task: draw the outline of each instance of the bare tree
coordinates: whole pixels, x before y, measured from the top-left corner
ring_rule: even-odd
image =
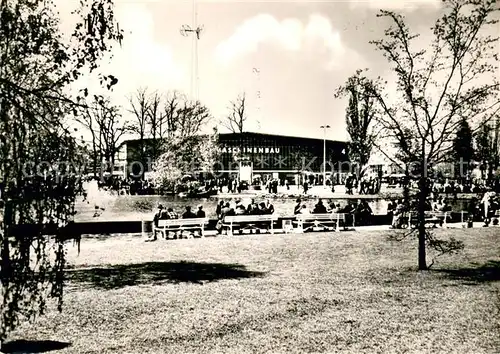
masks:
[[[107,166],[108,170],[114,163],[116,153],[119,141],[131,128],[129,123],[123,119],[117,106],[112,105],[110,98],[96,95],[90,103],[85,108],[83,114],[78,117],[78,121],[89,131],[92,137],[91,143],[92,149],[93,171],[95,176],[97,172],[97,164],[105,161],[111,164]]]
[[[90,157],[92,164],[92,170],[95,178],[97,177],[98,165],[99,161],[102,161],[101,139],[99,125],[95,117],[99,115],[99,107],[95,101],[90,103],[85,107],[81,110],[81,114],[75,118],[83,127],[83,128],[89,132],[91,136],[90,145]]]
[[[99,118],[100,126],[99,124],[102,145],[102,149],[105,160],[113,165],[114,165],[117,149],[120,141],[126,133],[130,132],[131,126],[129,122],[124,119],[117,106],[113,105],[108,97],[99,99],[98,103],[100,107],[101,116]]]
[[[144,160],[145,156],[145,148],[146,150],[145,142],[148,132],[148,124],[149,112],[152,104],[148,93],[146,88],[139,88],[134,94],[128,97],[129,104],[130,106],[129,111],[133,114],[134,118],[131,124],[131,132],[138,136],[139,142],[139,152],[141,160]]]
[[[183,105],[177,109],[176,115],[177,119],[177,125],[173,135],[181,139],[189,138],[195,135],[200,134],[202,129],[211,119],[211,115],[207,107],[203,105],[198,101],[184,101]]]
[[[150,106],[147,115],[147,121],[149,129],[149,135],[152,139],[151,154],[154,161],[162,152],[162,148],[164,145],[163,139],[164,139],[168,127],[167,122],[167,116],[166,112],[162,108],[163,100],[163,96],[156,92],[151,95],[150,100]]]
[[[164,122],[161,129],[163,136],[170,138],[174,137],[174,134],[178,127],[178,123],[179,117],[178,115],[181,102],[185,98],[177,92],[175,91],[168,95],[165,101],[164,108]]]
[[[412,174],[419,182],[418,204],[418,266],[420,270],[427,269],[426,254],[426,245],[439,245],[443,243],[433,238],[425,229],[425,212],[426,200],[429,194],[428,173],[429,167],[444,161],[453,149],[453,139],[463,117],[476,126],[488,121],[498,112],[500,103],[497,95],[499,87],[497,79],[498,67],[498,57],[496,45],[499,37],[494,37],[489,33],[496,33],[494,26],[498,21],[492,18],[497,9],[495,0],[478,1],[474,0],[446,0],[444,4],[444,11],[433,27],[434,38],[430,46],[414,50],[416,35],[411,33],[402,16],[390,11],[381,11],[379,15],[391,21],[391,25],[385,32],[385,38],[371,42],[380,50],[390,63],[397,78],[397,100],[392,104],[380,90],[373,90],[373,94],[384,114],[377,117],[377,121],[385,131],[387,137],[398,144],[401,152],[408,161],[418,161],[418,174]]]
[[[232,101],[230,105],[230,111],[228,115],[219,123],[233,133],[243,133],[246,124],[244,123],[247,121],[246,102],[246,97],[245,92],[236,98],[236,100]]]

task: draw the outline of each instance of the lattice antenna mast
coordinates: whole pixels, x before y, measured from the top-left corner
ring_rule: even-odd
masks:
[[[259,132],[261,128],[261,124],[260,122],[262,117],[261,114],[261,101],[260,80],[260,72],[261,72],[260,68],[256,67],[255,66],[252,70],[252,71],[256,78],[256,88],[255,86],[256,91],[255,94],[257,114],[256,113],[257,123],[257,129]]]
[[[198,56],[198,42],[200,38],[201,33],[205,27],[202,25],[198,27],[197,20],[197,5],[196,0],[193,0],[193,11],[192,26],[188,25],[181,26],[180,32],[182,36],[187,37],[188,35],[192,35],[192,39],[191,76],[191,96],[194,100],[199,101],[199,79]]]

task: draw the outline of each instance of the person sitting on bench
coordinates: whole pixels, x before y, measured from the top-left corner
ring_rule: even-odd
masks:
[[[220,200],[222,201],[219,201],[219,203],[216,208],[216,214],[218,219],[220,219],[222,212],[223,207],[224,209],[224,201]]]
[[[327,210],[322,201],[322,199],[319,199],[317,204],[315,205],[313,210],[312,213],[315,214],[323,214],[327,213]]]
[[[168,208],[167,211],[167,218],[170,219],[178,219],[179,217],[179,216],[172,208]]]
[[[393,216],[394,211],[396,207],[395,203],[392,203],[394,202],[390,200],[388,203],[387,210],[387,215],[392,218]]]
[[[403,214],[405,210],[405,206],[404,205],[403,200],[398,200],[393,214],[393,219],[392,223],[391,228],[396,229],[398,229],[402,227],[403,221]]]
[[[185,207],[185,211],[182,215],[182,217],[183,219],[196,218],[196,214],[193,213],[191,209],[191,206],[187,206]]]
[[[302,206],[301,199],[297,199],[296,202],[297,203],[294,208],[294,215],[300,214],[301,212]]]
[[[230,207],[230,203],[228,202],[227,201],[221,211],[221,215],[220,216],[216,226],[217,234],[221,234],[223,226],[222,227],[222,222],[225,216],[236,216],[235,211],[234,209]]]
[[[154,216],[153,221],[154,227],[158,227],[159,220],[163,220],[168,218],[166,213],[164,211],[163,205],[159,203],[157,212]],[[153,232],[153,241],[156,241],[157,239],[156,232]]]
[[[237,200],[236,203],[235,210],[235,214],[238,215],[242,215],[246,214],[246,209],[243,204],[242,204],[240,200]]]
[[[272,205],[269,199],[267,199],[266,201],[265,210],[266,208],[266,213],[267,215],[271,215],[273,214],[275,210],[273,204]]]
[[[250,205],[249,203],[246,209],[246,214],[252,215],[258,207],[257,202],[256,204],[255,199],[252,199]]]
[[[203,211],[203,207],[200,203],[200,205],[198,205],[198,210],[196,214],[196,217],[199,218],[205,218],[206,216],[206,214],[204,210]]]
[[[158,208],[157,214],[156,212],[153,219],[154,226],[157,227],[158,227],[158,221],[165,215],[163,209],[163,205],[161,204],[159,204],[157,208]]]
[[[182,215],[182,219],[190,219],[195,218],[198,216],[194,213],[193,213],[190,206],[186,206],[185,208],[185,212]],[[191,236],[192,238],[193,234],[191,231]],[[181,237],[182,235],[182,230],[181,232]]]
[[[339,213],[341,211],[341,207],[340,203],[335,204],[335,203],[332,202],[330,206],[331,210],[330,209],[330,213]]]
[[[260,208],[259,210],[259,205],[255,204],[251,204],[251,209],[248,211],[247,212],[248,215],[260,215],[261,213]]]
[[[304,204],[303,206],[302,204],[299,214],[304,214],[306,215],[311,214],[309,208],[306,208],[308,207]]]
[[[167,209],[167,213],[166,214],[165,219],[178,219],[179,217],[179,216],[171,207]],[[178,235],[178,233],[174,231],[174,239],[177,239]],[[168,240],[169,231],[167,231],[165,236]]]
[[[449,205],[449,201],[446,199],[445,199],[441,208],[439,211],[446,212],[451,212],[452,209],[450,203]]]
[[[361,225],[370,225],[371,223],[371,218],[373,214],[373,212],[371,208],[365,200],[360,200],[355,210],[356,221]]]

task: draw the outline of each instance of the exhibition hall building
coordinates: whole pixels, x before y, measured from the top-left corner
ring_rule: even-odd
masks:
[[[239,176],[240,179],[245,180],[276,178],[282,180],[287,179],[291,184],[298,183],[298,177],[305,174],[309,175],[310,180],[316,183],[322,183],[323,177],[323,161],[325,161],[327,178],[337,182],[341,181],[349,171],[348,146],[347,142],[320,139],[295,137],[249,132],[218,134],[219,156],[214,166],[214,173],[218,176]],[[147,176],[151,172],[154,161],[144,153],[139,153],[145,141],[135,139],[125,141],[120,145],[115,161],[115,174],[139,176],[143,172]],[[152,140],[147,138],[146,143],[151,144]]]

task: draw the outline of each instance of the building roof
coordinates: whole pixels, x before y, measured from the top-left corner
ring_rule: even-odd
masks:
[[[303,142],[310,141],[315,143],[319,141],[323,142],[324,139],[320,138],[298,137],[294,136],[290,136],[275,134],[262,133],[252,132],[243,132],[242,134],[251,137],[256,137],[269,138],[283,140],[294,140]],[[219,137],[228,137],[240,135],[239,133],[219,133]],[[326,139],[327,142],[345,144],[348,142],[335,140]]]
[[[267,139],[271,139],[284,140],[292,142],[301,143],[308,144],[306,143],[316,144],[320,142],[322,143],[324,139],[318,138],[298,137],[281,135],[264,133],[250,132],[244,132],[242,133],[219,133],[219,139],[223,141],[226,140],[230,140],[231,137],[238,137],[239,135],[243,135],[247,137],[260,138],[264,140]],[[326,142],[331,143],[342,145],[349,144],[345,141],[327,139],[326,138]],[[129,139],[124,141],[119,145],[121,146],[128,143],[132,143],[140,141],[140,139]],[[146,142],[154,140],[151,138],[147,138],[142,140]]]

